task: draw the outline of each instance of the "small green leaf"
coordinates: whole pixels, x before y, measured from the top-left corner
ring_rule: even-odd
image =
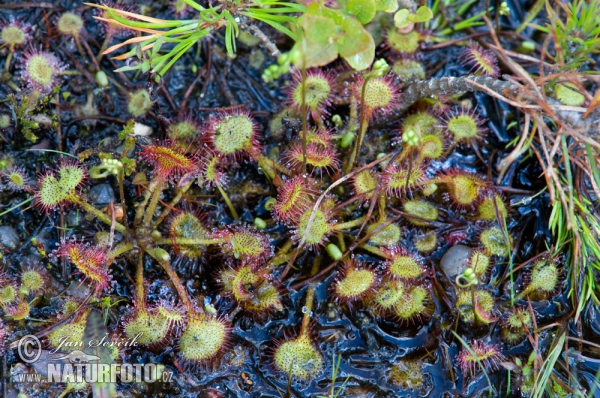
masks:
[[[306,64],[304,67],[307,68],[321,66],[325,65],[335,60],[338,56],[337,43],[314,43],[307,40],[306,43],[306,53],[304,57],[300,57],[295,64],[297,68],[303,68],[303,64],[304,60]],[[301,43],[298,41],[298,47],[301,48]]]
[[[344,58],[348,58],[368,50],[375,47],[374,41],[371,35],[360,22],[355,19],[350,17],[346,17],[342,25],[345,32],[339,39],[337,43],[338,45],[338,53]]]
[[[349,0],[346,6],[347,11],[352,15],[355,15],[358,21],[359,21],[363,24],[366,24],[371,21],[374,17],[377,10],[375,0]]]
[[[400,29],[406,27],[412,23],[409,19],[410,15],[410,11],[407,9],[402,9],[395,13],[394,18],[394,22],[396,27]]]
[[[307,40],[314,43],[328,43],[331,37],[335,36],[337,27],[334,21],[327,17],[310,14],[305,14],[300,18],[299,23],[304,29]]]
[[[433,14],[431,9],[426,6],[422,6],[417,9],[416,13],[410,15],[408,18],[411,22],[415,22],[416,23],[421,22],[425,22],[433,18]]]
[[[375,46],[373,46],[366,49],[366,50],[349,57],[344,57],[344,58],[352,68],[359,71],[368,68],[372,63],[374,59],[375,52]]]
[[[164,37],[162,36],[160,36],[155,42],[152,48],[152,57],[155,57],[158,52],[160,49],[164,41]]]
[[[382,11],[387,13],[391,13],[395,12],[398,8],[398,1],[396,0],[378,0],[376,4],[376,10],[378,11]]]
[[[123,72],[132,71],[140,69],[141,65],[142,64],[137,64],[139,65],[131,66],[124,66],[113,71],[115,72]]]
[[[147,60],[141,64],[141,69],[142,73],[144,73],[148,72],[149,69],[150,71],[150,62]]]

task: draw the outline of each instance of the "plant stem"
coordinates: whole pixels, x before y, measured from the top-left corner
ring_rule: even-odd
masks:
[[[204,246],[221,244],[225,243],[225,239],[212,238],[214,239],[191,238],[178,238],[174,241],[179,245],[202,245]],[[173,240],[169,238],[163,238],[156,241],[155,240],[155,244],[161,245],[166,244],[173,244]]]
[[[367,251],[371,253],[387,259],[389,257],[387,253],[381,249],[377,247],[367,244],[363,244],[358,247],[360,248]]]
[[[139,255],[138,265],[136,271],[136,276],[135,280],[136,288],[136,293],[137,303],[140,308],[145,308],[145,300],[144,283],[143,260],[143,255]]]
[[[161,264],[173,283],[179,295],[182,302],[186,308],[189,315],[193,315],[196,313],[187,293],[187,291],[181,282],[180,278],[172,267],[169,262],[161,262]]]
[[[308,289],[304,308],[303,309],[304,314],[303,315],[300,332],[299,335],[301,336],[306,334],[307,332],[314,301],[315,291],[315,285],[310,285]],[[318,271],[320,266],[321,260],[321,256],[316,257],[311,270],[311,277],[315,275]]]
[[[109,226],[112,225],[112,221],[110,217],[101,211],[97,209],[93,206],[89,204],[76,195],[73,195],[68,198],[69,201],[82,207],[86,211],[92,214],[97,218]],[[120,223],[115,221],[114,226],[115,230],[125,235],[127,230],[125,226]]]
[[[349,173],[353,167],[361,147],[368,124],[367,119],[367,115],[365,111],[364,100],[365,93],[367,84],[371,77],[372,76],[367,76],[364,80],[362,85],[361,92],[360,119],[359,133],[349,161],[345,166],[345,174]]]
[[[354,220],[349,221],[344,223],[335,224],[333,228],[334,230],[339,231],[353,228],[358,226],[362,224],[365,219],[365,215]]]
[[[193,183],[193,181],[178,189],[176,196],[172,199],[168,206],[165,207],[158,218],[155,221],[151,229],[156,229],[170,213],[173,207],[177,205],[185,193],[189,190]]]
[[[131,242],[127,242],[125,243],[121,243],[115,247],[115,249],[111,252],[111,256],[114,258],[118,257],[118,256],[127,252],[133,249],[134,247],[133,243]]]
[[[235,220],[239,220],[239,216],[228,196],[227,194],[220,185],[221,184],[216,183],[216,185],[221,195],[225,201],[231,213]]]
[[[149,184],[147,189],[145,190],[144,195],[144,199],[139,205],[136,210],[136,215],[134,221],[134,225],[138,225],[141,222],[144,215],[144,211],[148,202],[148,201],[156,186],[157,182],[154,180],[149,183]]]
[[[150,224],[154,215],[154,213],[162,192],[164,183],[164,180],[159,178],[156,183],[156,185],[149,204],[144,215],[143,222],[145,224]]]
[[[8,54],[6,59],[5,68],[5,72],[9,73],[9,70],[14,51],[12,46],[11,46],[8,51]]]

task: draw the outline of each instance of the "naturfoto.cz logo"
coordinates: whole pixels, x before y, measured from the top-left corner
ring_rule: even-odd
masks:
[[[86,348],[82,345],[75,347],[66,347],[70,344],[60,344],[60,347],[50,351],[42,349],[39,339],[33,335],[27,335],[20,339],[17,347],[18,355],[23,362],[32,365],[36,370],[37,374],[19,374],[13,376],[15,382],[81,383],[114,383],[118,382],[125,383],[144,382],[148,383],[161,382],[169,382],[172,377],[172,372],[166,370],[164,365],[151,363],[102,363],[101,357],[93,354],[99,352],[97,348],[110,346],[123,347],[135,347],[138,336],[131,340],[110,341],[107,337],[100,340],[90,340]],[[70,352],[64,353],[67,348]],[[61,347],[63,352],[58,351]]]

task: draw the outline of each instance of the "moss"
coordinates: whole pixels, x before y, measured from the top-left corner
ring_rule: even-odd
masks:
[[[142,89],[130,94],[128,100],[127,109],[130,114],[135,117],[141,117],[145,115],[152,108],[152,103],[149,92],[145,89]]]
[[[420,389],[423,385],[424,381],[423,368],[423,362],[418,360],[401,360],[390,368],[389,375],[389,380],[390,384],[398,385],[406,389]]]

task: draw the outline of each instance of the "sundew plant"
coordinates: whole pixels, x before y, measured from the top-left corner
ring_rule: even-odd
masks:
[[[600,232],[600,109],[597,67],[600,35],[600,0],[508,2],[437,0],[220,1],[186,0],[83,2],[70,1],[18,2],[0,4],[0,340],[2,396],[263,397],[421,396],[440,397],[593,397],[598,387]],[[47,364],[84,354],[110,367],[110,383],[89,379],[47,380]],[[129,380],[122,373],[132,365],[152,364],[153,374]],[[37,362],[22,357],[23,337],[36,338]],[[136,342],[91,347],[89,342]]]

